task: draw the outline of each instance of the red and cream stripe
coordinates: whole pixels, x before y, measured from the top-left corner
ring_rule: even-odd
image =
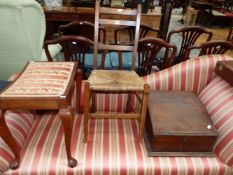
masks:
[[[194,174],[198,175],[202,174],[229,175],[232,173],[230,167],[227,166],[215,157],[211,158],[203,158],[195,157],[190,158],[180,157],[148,157],[146,151],[144,143],[140,144],[138,140],[138,123],[133,120],[91,120],[89,124],[89,135],[87,144],[84,144],[83,139],[83,115],[75,115],[74,126],[71,151],[73,156],[78,160],[78,166],[74,168],[69,168],[67,165],[67,161],[64,142],[63,129],[59,117],[54,113],[48,113],[43,117],[37,118],[25,146],[22,151],[22,158],[21,165],[16,171],[9,170],[4,174],[24,175],[35,174],[54,175],[72,174],[77,175],[81,174],[90,175],[109,175],[140,174],[151,175],[155,174],[166,175],[185,175]]]
[[[233,166],[233,115],[233,87],[231,86],[224,80],[219,77],[214,78],[211,82],[200,94],[200,98],[202,101],[211,117],[212,121],[213,121],[215,126],[219,133],[219,138],[218,136],[217,142],[215,146],[215,152],[217,156],[227,164],[231,166]]]
[[[20,150],[24,145],[26,140],[29,132],[34,122],[35,118],[35,114],[29,111],[12,110],[6,112],[5,115],[6,122],[13,136],[14,137],[19,148]],[[1,138],[0,143],[0,173],[5,171],[8,170],[9,166],[9,162],[12,160],[14,155],[13,154],[11,150],[5,143]]]

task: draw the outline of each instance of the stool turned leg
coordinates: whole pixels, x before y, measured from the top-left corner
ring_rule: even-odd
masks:
[[[85,84],[84,95],[84,140],[85,144],[87,142],[88,134],[88,122],[89,118],[90,102],[90,85],[87,81]]]
[[[7,125],[6,124],[4,115],[6,110],[2,110],[1,112],[0,121],[0,135],[2,138],[11,149],[12,150],[15,157],[15,158],[12,162],[11,161],[9,166],[10,168],[11,169],[17,169],[19,167],[20,161],[20,151],[13,136],[10,131]]]
[[[148,98],[150,89],[148,84],[145,84],[144,87],[144,89],[142,103],[142,107],[141,116],[139,135],[139,140],[141,143],[144,134],[144,130],[145,124],[146,114],[148,102]]]
[[[73,111],[70,106],[68,109],[60,109],[59,112],[59,116],[61,117],[64,129],[65,141],[66,150],[68,162],[69,167],[73,168],[74,167],[77,165],[77,160],[73,159],[71,155],[71,149],[70,151],[71,145],[72,132],[73,124]]]

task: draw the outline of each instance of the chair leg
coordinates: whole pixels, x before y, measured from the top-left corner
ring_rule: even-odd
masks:
[[[12,168],[13,170],[18,168],[20,164],[20,151],[13,136],[10,131],[5,121],[5,119],[4,115],[6,110],[2,110],[1,112],[0,121],[0,135],[2,138],[10,148],[11,149],[13,153],[15,158],[11,161],[9,166],[11,170]]]
[[[71,154],[71,149],[70,151],[71,145],[72,131],[73,125],[73,121],[74,115],[73,111],[71,107],[68,107],[68,109],[60,109],[59,111],[59,115],[62,120],[63,126],[64,128],[65,142],[66,151],[68,162],[69,167],[73,168],[74,167],[77,165],[77,160],[72,157]]]
[[[148,102],[149,92],[150,91],[149,86],[150,85],[146,84],[145,83],[144,88],[142,103],[141,118],[140,122],[139,135],[139,141],[141,142],[143,137],[145,124],[146,114]]]
[[[76,106],[78,113],[82,113],[83,111],[83,109],[82,109],[80,104],[81,96],[82,79],[83,74],[81,70],[77,70],[76,77],[77,77],[76,80],[76,97],[77,95],[76,100]]]
[[[88,134],[88,122],[89,118],[90,102],[90,85],[87,81],[85,84],[84,95],[84,140],[85,144],[87,142]]]

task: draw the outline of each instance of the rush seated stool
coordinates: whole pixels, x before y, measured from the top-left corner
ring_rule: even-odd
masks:
[[[74,167],[77,165],[77,161],[73,158],[72,159],[70,148],[72,132],[73,120],[73,110],[71,106],[72,98],[76,85],[76,92],[78,97],[80,96],[81,88],[82,74],[77,71],[77,62],[29,62],[24,69],[18,78],[3,91],[1,92],[0,97],[0,107],[1,111],[0,124],[0,135],[3,139],[8,145],[14,153],[15,158],[10,164],[10,169],[15,169],[19,167],[20,161],[20,151],[17,146],[16,142],[11,134],[9,129],[6,124],[4,117],[6,110],[22,109],[37,110],[59,110],[58,115],[61,119],[64,127],[65,145],[67,155],[68,163],[69,167]],[[77,108],[79,108],[79,98],[77,101]]]

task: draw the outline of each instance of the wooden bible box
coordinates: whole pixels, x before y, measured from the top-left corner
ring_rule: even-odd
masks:
[[[227,60],[225,61],[221,61],[217,62],[215,69],[215,73],[225,80],[232,86],[233,86],[233,60]]]
[[[195,94],[189,92],[167,91],[156,91],[151,91],[149,96],[148,107],[146,122],[145,143],[146,143],[147,151],[149,156],[213,156],[212,150],[218,135],[218,134],[205,108],[198,98]]]

